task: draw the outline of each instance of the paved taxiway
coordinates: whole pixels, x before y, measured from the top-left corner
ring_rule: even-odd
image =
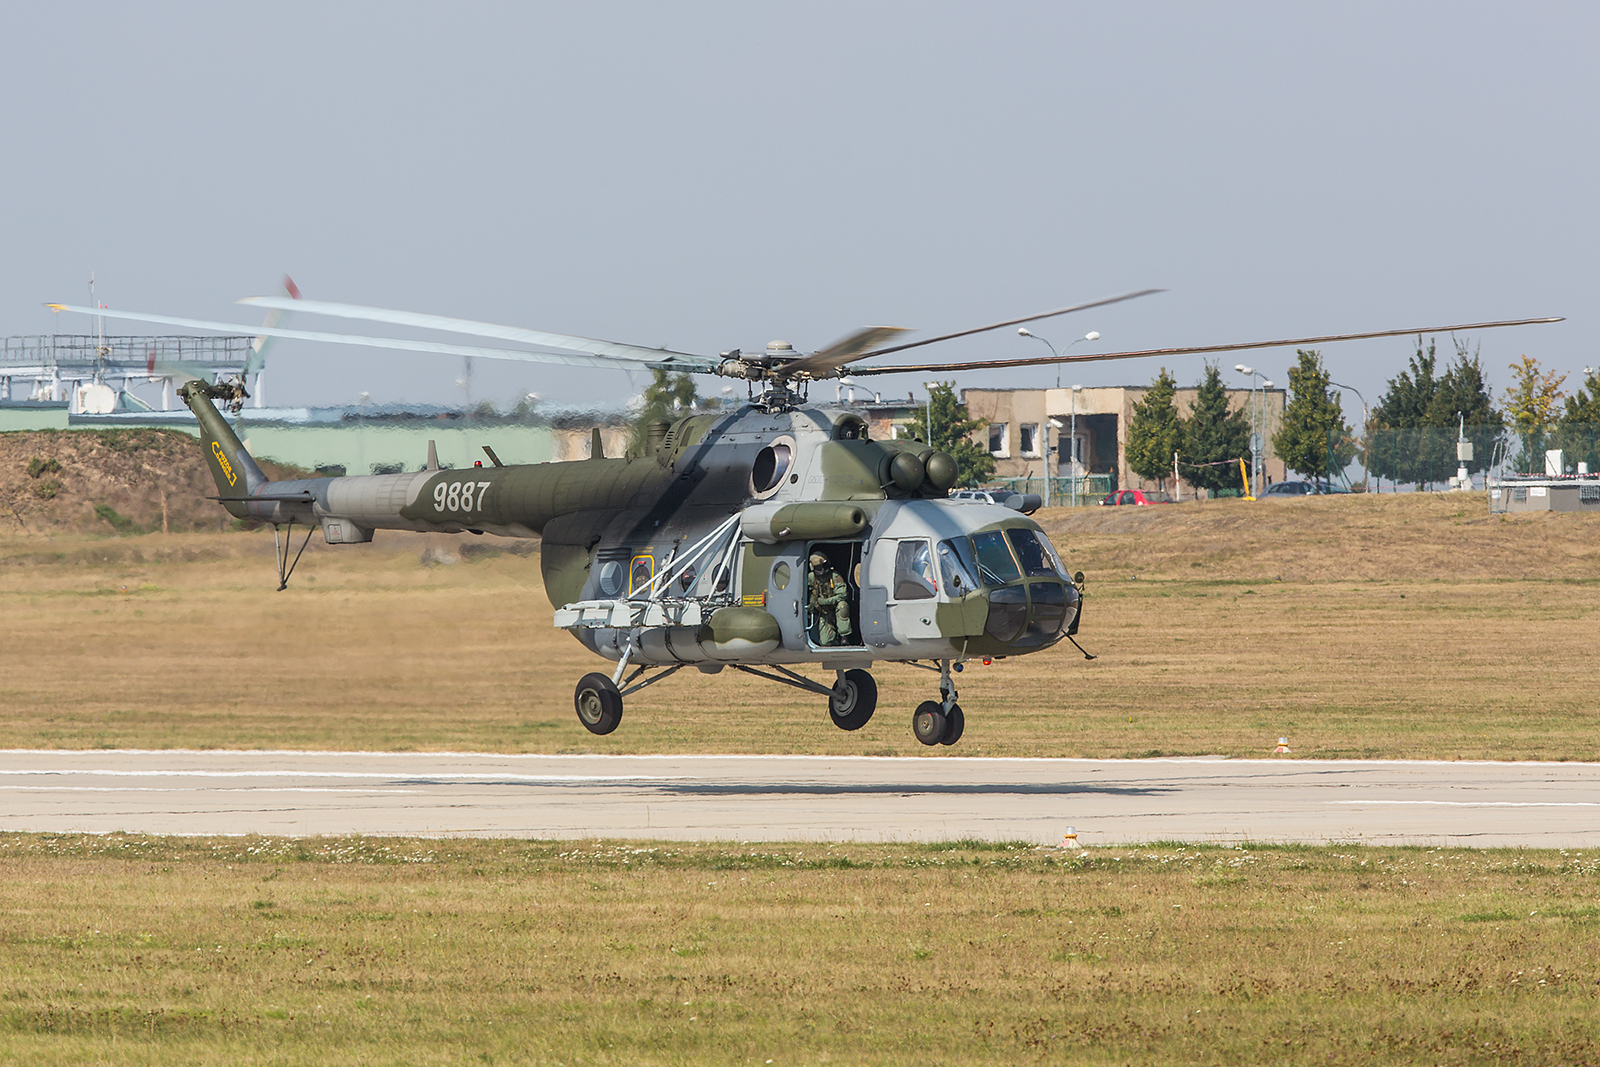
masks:
[[[1353,842],[1590,848],[1600,846],[1600,764],[1186,759],[1118,760],[742,756],[572,756],[412,753],[165,751],[0,751],[0,830],[302,835],[363,834],[767,840],[935,840],[967,837],[1058,842],[1069,825],[1086,845],[1160,840]]]

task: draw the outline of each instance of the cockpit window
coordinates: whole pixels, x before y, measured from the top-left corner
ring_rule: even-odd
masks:
[[[938,548],[940,567],[947,595],[952,598],[964,596],[976,590],[978,585],[974,575],[976,568],[972,559],[970,546],[966,538],[942,540]]]
[[[1056,577],[1059,573],[1054,562],[1041,543],[1041,538],[1032,530],[1024,528],[1011,528],[1005,532],[1027,577]]]
[[[1070,581],[1070,576],[1063,562],[1046,535],[1036,530],[1034,535],[1037,537],[1058,574],[1063,580]]]
[[[1019,578],[1021,574],[1001,532],[991,531],[974,535],[970,539],[977,562],[981,580],[988,585],[1001,585]]]
[[[895,571],[894,598],[899,601],[930,598],[936,595],[929,541],[919,540],[902,540],[897,547]]]

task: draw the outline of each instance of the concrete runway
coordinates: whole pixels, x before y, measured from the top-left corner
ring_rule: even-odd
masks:
[[[1292,841],[1591,848],[1600,846],[1600,764],[1186,759],[1114,760],[748,756],[602,756],[234,751],[12,751],[0,751],[0,830],[302,835],[347,834],[646,838],[737,841],[1018,839],[1056,844],[1070,825],[1087,845],[1171,839],[1195,842]]]

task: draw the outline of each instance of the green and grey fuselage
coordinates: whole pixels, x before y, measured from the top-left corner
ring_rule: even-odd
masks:
[[[365,542],[379,529],[540,537],[543,581],[559,622],[599,655],[643,664],[820,663],[829,668],[864,667],[877,660],[943,660],[1023,654],[1049,647],[1075,628],[1080,596],[1037,522],[1008,507],[948,500],[954,461],[915,440],[869,440],[861,415],[844,406],[804,406],[776,412],[750,407],[653,424],[640,454],[544,464],[420,470],[401,474],[268,481],[213,403],[218,387],[190,381],[179,393],[201,422],[205,449],[225,507],[236,517],[320,527],[329,544]],[[850,583],[857,623],[849,645],[823,646],[807,605],[810,557],[820,551]],[[599,625],[579,607],[648,597],[670,603],[654,625]],[[649,588],[665,567],[673,578],[666,588]],[[702,555],[688,568],[681,561],[699,546]],[[722,529],[727,543],[705,544]]]

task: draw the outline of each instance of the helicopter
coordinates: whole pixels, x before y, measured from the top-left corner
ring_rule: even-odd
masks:
[[[917,439],[872,440],[867,423],[851,405],[810,402],[809,384],[832,377],[975,370],[1277,347],[1561,321],[1541,318],[1127,352],[905,365],[859,361],[1146,296],[1161,290],[1146,289],[900,344],[901,327],[867,327],[808,355],[779,340],[752,354],[734,348],[713,357],[433,315],[298,298],[250,297],[239,302],[257,307],[500,339],[532,348],[508,349],[263,326],[249,331],[270,337],[583,366],[707,374],[747,382],[747,403],[734,409],[649,422],[642,447],[606,457],[598,426],[586,460],[507,466],[484,444],[489,467],[441,469],[432,443],[423,469],[404,473],[269,481],[217,405],[237,414],[248,395],[243,378],[186,380],[177,393],[194,414],[221,504],[232,516],[272,524],[282,591],[318,527],[329,546],[370,542],[378,529],[541,538],[541,570],[557,626],[615,666],[577,680],[573,705],[582,727],[599,736],[618,729],[627,698],[688,667],[710,676],[730,670],[806,691],[825,701],[832,724],[849,732],[867,725],[879,702],[874,663],[904,663],[938,674],[938,696],[915,707],[911,731],[923,746],[954,745],[965,731],[956,678],[968,663],[1043,652],[1066,639],[1093,660],[1076,640],[1083,614],[1085,575],[1068,571],[1041,525],[1012,504],[955,502],[956,460]],[[51,309],[210,330],[241,331],[236,324],[50,303]],[[832,685],[801,674],[802,664],[833,672]],[[307,530],[291,560],[295,524]]]

